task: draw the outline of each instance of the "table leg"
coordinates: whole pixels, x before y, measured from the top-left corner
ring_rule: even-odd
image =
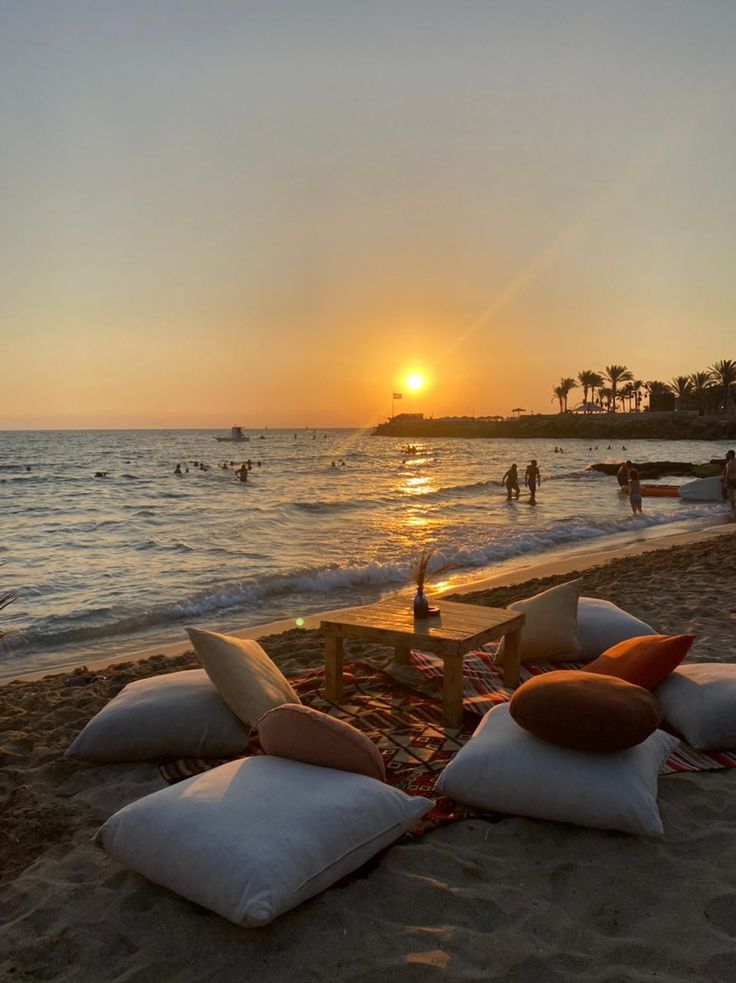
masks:
[[[405,646],[397,645],[394,651],[394,665],[406,665],[410,663],[410,659],[409,655],[410,651],[409,647]]]
[[[521,654],[521,630],[520,628],[505,634],[504,657],[504,667],[503,682],[505,687],[510,688],[514,688],[519,684],[520,678]]]
[[[343,694],[343,637],[333,634],[325,634],[325,697],[332,702],[340,702]]]
[[[463,713],[462,688],[462,675],[463,659],[462,655],[444,655],[443,682],[443,706],[445,727],[458,730],[462,725]]]

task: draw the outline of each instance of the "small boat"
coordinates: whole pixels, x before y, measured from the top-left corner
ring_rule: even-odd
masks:
[[[684,484],[680,488],[680,496],[685,500],[699,502],[717,502],[722,500],[722,494],[723,486],[721,476],[715,476],[698,479]]]
[[[249,436],[243,434],[241,426],[233,426],[231,429],[230,436],[219,436],[215,438],[218,442],[246,442],[250,440]]]
[[[664,497],[677,498],[680,494],[680,486],[674,485],[641,485],[640,489],[642,497]],[[628,484],[621,489],[622,493],[628,495],[629,491]]]

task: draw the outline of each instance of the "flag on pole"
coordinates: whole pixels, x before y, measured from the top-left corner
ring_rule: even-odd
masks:
[[[402,394],[400,393],[393,393],[393,397],[392,395],[393,400],[398,400],[402,399]]]

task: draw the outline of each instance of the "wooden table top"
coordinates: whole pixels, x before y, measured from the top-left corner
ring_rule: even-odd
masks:
[[[346,637],[370,639],[388,644],[403,645],[437,651],[466,651],[471,647],[496,639],[523,626],[525,615],[508,609],[487,607],[440,600],[431,603],[440,609],[440,614],[424,619],[413,619],[412,597],[393,598],[344,613],[321,622],[322,631]]]

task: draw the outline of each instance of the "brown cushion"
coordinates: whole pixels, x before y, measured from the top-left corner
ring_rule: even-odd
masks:
[[[667,636],[663,635],[648,635],[630,638],[611,647],[586,667],[588,672],[615,676],[651,691],[655,688],[676,669],[685,658],[694,639],[694,635]]]
[[[583,671],[561,670],[543,674],[524,683],[514,694],[510,702],[510,713],[516,723],[540,739],[570,749],[595,752],[614,752],[632,747],[642,742],[656,730],[661,722],[661,715],[657,701],[647,690],[617,678]]]

